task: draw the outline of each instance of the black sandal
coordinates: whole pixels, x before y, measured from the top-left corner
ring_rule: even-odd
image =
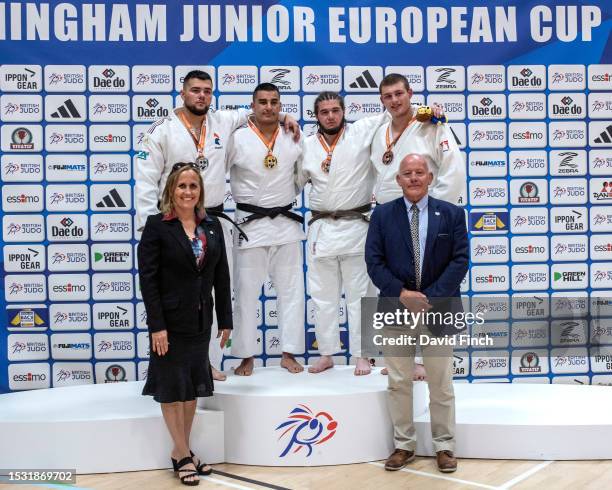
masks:
[[[188,469],[183,470],[179,469],[189,464],[193,464],[193,461],[191,457],[186,457],[177,462],[171,457],[173,466],[178,473],[178,477],[182,484],[189,486],[195,486],[199,485],[199,479],[193,480],[188,481],[187,478],[194,476],[198,476],[198,472]],[[180,473],[184,473],[182,477]]]
[[[206,476],[212,474],[212,467],[207,470],[202,469],[206,466],[210,466],[205,463],[201,461],[198,462],[200,463],[196,466],[194,461],[194,465],[198,472],[199,475]],[[192,459],[197,456],[190,450],[191,455]]]

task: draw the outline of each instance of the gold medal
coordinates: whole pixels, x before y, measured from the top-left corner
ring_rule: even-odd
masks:
[[[278,162],[277,158],[271,153],[268,153],[264,159],[264,167],[265,167],[269,169],[275,168],[277,166]]]
[[[390,150],[386,150],[382,157],[382,163],[386,165],[388,165],[393,161],[394,155],[392,151]]]
[[[327,158],[321,162],[321,169],[324,173],[328,174],[330,170],[331,163],[331,159],[329,158]]]

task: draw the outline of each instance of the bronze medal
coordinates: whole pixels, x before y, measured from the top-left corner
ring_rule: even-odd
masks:
[[[386,165],[388,165],[393,161],[394,155],[392,151],[390,150],[386,150],[382,157],[382,163]]]
[[[332,160],[333,152],[340,138],[344,132],[345,128],[343,127],[341,131],[339,131],[330,147],[320,132],[317,135],[320,143],[327,154],[326,158],[321,162],[321,169],[325,174],[329,174]]]
[[[277,158],[271,153],[268,153],[264,159],[264,166],[269,169],[275,168],[277,166],[278,162]]]
[[[330,170],[331,163],[331,159],[327,158],[321,162],[321,169],[324,173],[328,174]]]

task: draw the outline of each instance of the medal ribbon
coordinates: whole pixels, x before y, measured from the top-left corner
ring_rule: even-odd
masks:
[[[390,136],[391,127],[391,123],[389,123],[389,124],[386,131],[386,152],[389,152],[395,145],[405,131],[416,119],[416,117],[413,117],[405,128],[391,141]]]
[[[266,138],[256,125],[249,120],[248,119],[248,124],[250,128],[254,131],[265,146],[268,150],[268,155],[271,155],[281,126],[277,126],[277,127],[274,133],[269,141],[266,140]]]
[[[197,150],[199,158],[204,156],[204,151],[206,135],[206,118],[203,119],[200,135],[199,142],[196,137],[194,128],[190,126],[188,121],[181,110],[178,114],[179,118],[185,127],[188,131],[193,140]]]
[[[317,138],[318,136],[319,141],[327,154],[326,161],[331,162],[333,152],[338,142],[344,131],[343,127],[342,130],[338,133],[330,146],[328,146],[326,141],[324,137],[319,133],[317,133]]]

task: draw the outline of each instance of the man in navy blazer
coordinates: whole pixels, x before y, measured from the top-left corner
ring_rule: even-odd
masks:
[[[414,312],[447,311],[454,313],[461,311],[460,285],[467,272],[469,259],[467,231],[464,211],[455,205],[428,196],[428,189],[434,177],[422,155],[410,154],[401,161],[396,180],[403,192],[403,197],[376,207],[372,215],[366,242],[365,255],[368,272],[373,282],[380,290],[380,298],[388,298]],[[438,469],[443,472],[456,471],[457,462],[454,456],[455,430],[454,391],[452,383],[453,345],[421,344],[430,395],[430,408],[433,445],[437,456]],[[387,470],[399,470],[415,458],[416,435],[413,420],[412,381],[416,346],[406,346],[401,357],[387,357],[385,361],[389,371],[388,386],[389,408],[394,427],[395,450],[384,465]],[[440,336],[455,333],[448,326],[419,322],[414,328],[415,338]]]

